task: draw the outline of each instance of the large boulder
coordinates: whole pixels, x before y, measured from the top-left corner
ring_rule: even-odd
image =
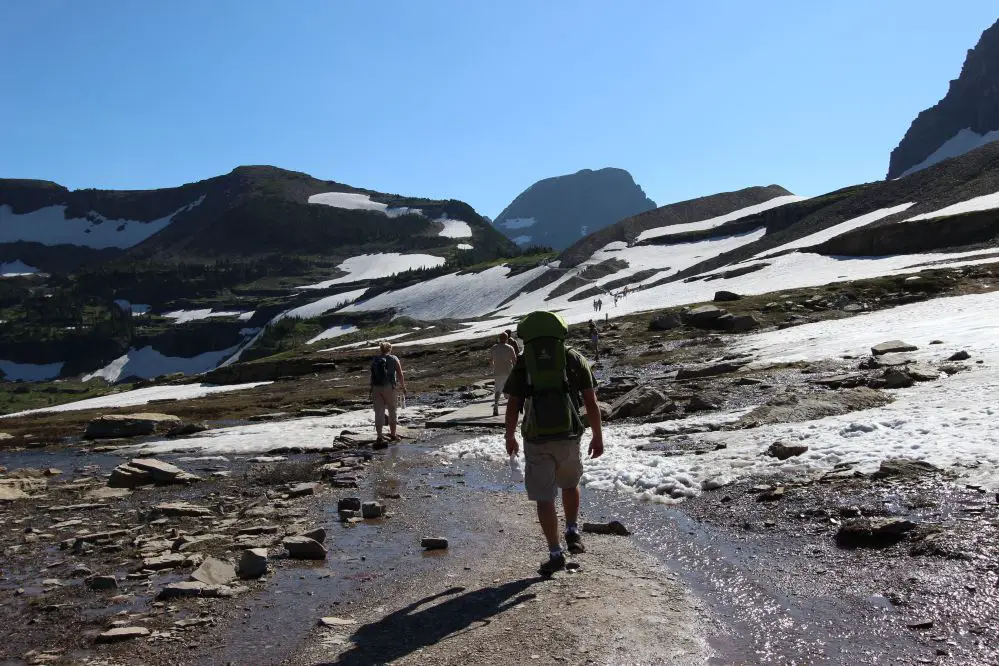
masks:
[[[682,322],[680,316],[676,313],[671,312],[660,315],[652,319],[648,327],[648,331],[663,331],[672,330],[681,326]]]
[[[742,368],[749,360],[736,360],[716,363],[710,363],[697,366],[686,366],[679,369],[676,378],[679,381],[720,375],[735,372]]]
[[[787,442],[782,440],[779,440],[772,443],[767,451],[767,455],[774,457],[781,461],[801,455],[808,451],[809,447],[803,444]]]
[[[856,548],[860,547],[881,548],[892,545],[903,539],[906,533],[916,528],[916,524],[909,520],[897,518],[874,519],[870,518],[855,518],[843,522],[836,535],[836,544],[845,548]]]
[[[120,465],[113,470],[107,486],[114,488],[133,488],[138,486],[154,484],[159,485],[184,484],[200,480],[198,476],[191,474],[174,465],[153,459],[135,459]]]
[[[264,548],[251,548],[243,551],[236,568],[237,575],[242,579],[254,579],[259,578],[268,572],[268,551]]]
[[[129,438],[139,436],[146,436],[180,427],[182,423],[178,416],[156,413],[137,413],[135,414],[119,414],[103,415],[92,420],[88,423],[84,433],[84,439],[90,439]]]
[[[881,356],[886,354],[916,351],[919,347],[899,340],[892,340],[872,346],[871,351],[874,356]]]
[[[728,302],[740,300],[742,296],[733,292],[724,290],[720,290],[715,293],[713,300],[716,302]]]
[[[715,320],[715,325],[723,331],[731,333],[738,333],[750,331],[760,326],[760,323],[750,314],[734,315],[730,313],[726,313]]]
[[[712,329],[716,328],[716,320],[727,313],[725,309],[711,305],[700,306],[686,311],[683,316],[684,322],[689,325],[697,328]]]
[[[298,559],[322,560],[326,558],[327,554],[327,550],[325,546],[311,538],[303,536],[294,536],[284,539],[283,544],[292,559]]]
[[[665,403],[669,402],[668,397],[659,389],[649,386],[639,386],[622,396],[611,405],[609,420],[624,418],[649,416]]]
[[[236,578],[236,572],[235,568],[231,563],[212,557],[208,557],[202,563],[191,575],[192,580],[197,581],[211,585],[226,585]]]

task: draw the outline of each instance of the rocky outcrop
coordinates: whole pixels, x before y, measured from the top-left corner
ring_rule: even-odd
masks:
[[[655,203],[649,199],[626,170],[614,168],[595,170],[585,169],[573,174],[544,179],[534,184],[514,199],[495,220],[494,227],[522,246],[547,246],[561,250],[583,237],[624,219],[655,208]]]
[[[97,417],[88,423],[84,435],[84,439],[101,439],[124,438],[153,435],[158,432],[164,433],[180,427],[182,423],[178,416],[156,413],[137,413],[135,414],[114,414]]]
[[[129,462],[121,464],[113,470],[107,485],[112,488],[133,488],[141,486],[154,484],[159,485],[184,484],[200,480],[198,476],[187,472],[177,466],[154,459],[134,459]]]
[[[891,155],[887,179],[894,179],[933,165],[943,160],[961,155],[992,141],[999,140],[999,22],[985,30],[974,49],[969,50],[959,77],[951,82],[947,94],[939,103],[919,114]]]

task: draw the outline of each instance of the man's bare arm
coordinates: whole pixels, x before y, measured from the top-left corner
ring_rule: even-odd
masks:
[[[516,455],[519,451],[519,444],[516,438],[516,431],[521,402],[521,397],[509,395],[505,414],[506,444],[506,450],[509,455]]]
[[[585,389],[582,392],[587,418],[590,425],[592,437],[589,447],[588,452],[591,458],[599,458],[603,453],[604,449],[602,433],[602,420],[595,389]]]

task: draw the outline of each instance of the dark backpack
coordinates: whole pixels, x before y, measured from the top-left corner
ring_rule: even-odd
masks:
[[[371,384],[374,386],[386,386],[395,384],[395,369],[391,360],[387,355],[379,355],[373,359],[371,366]]]
[[[539,311],[528,315],[518,324],[517,334],[524,342],[523,356],[526,370],[530,407],[525,412],[523,431],[525,438],[534,440],[555,439],[581,434],[585,426],[579,414],[578,400],[573,400],[575,389],[570,385],[568,369],[568,353],[564,343],[569,328],[563,318],[555,313]]]

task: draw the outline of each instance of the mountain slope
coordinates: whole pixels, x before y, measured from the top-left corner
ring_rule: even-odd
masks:
[[[123,256],[147,260],[203,260],[276,254],[332,254],[361,247],[369,250],[452,249],[457,245],[472,246],[479,259],[516,253],[516,247],[463,202],[434,200],[379,193],[268,166],[239,167],[228,174],[174,188],[142,191],[71,190],[47,181],[0,180],[0,261],[19,261],[46,270],[66,270]],[[466,223],[460,236],[449,233],[449,220]]]
[[[949,158],[958,156],[992,141],[999,140],[999,20],[983,33],[975,49],[969,50],[958,79],[952,81],[945,97],[937,104],[919,114],[891,156],[887,178],[892,179],[910,174]]]
[[[520,245],[547,246],[561,250],[580,238],[625,218],[655,208],[655,203],[649,199],[626,170],[614,168],[605,168],[597,170],[585,169],[573,174],[544,179],[535,183],[513,200],[495,220],[494,226]]]
[[[762,204],[776,198],[793,196],[789,191],[777,185],[751,187],[738,191],[717,194],[667,205],[627,218],[578,240],[563,252],[561,258],[562,266],[574,266],[591,256],[596,250],[616,241],[629,243],[635,240],[644,232],[661,227],[699,222],[726,215],[751,206]]]

